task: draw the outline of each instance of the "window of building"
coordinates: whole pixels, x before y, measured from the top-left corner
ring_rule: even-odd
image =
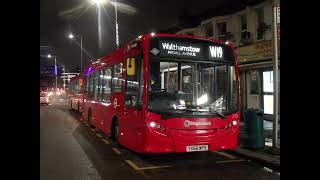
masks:
[[[273,84],[273,71],[264,71],[263,74],[263,101],[264,113],[267,114],[273,114],[273,97],[274,93]]]
[[[213,25],[210,21],[209,23],[204,24],[205,36],[206,37],[212,37],[214,33],[213,32]]]
[[[219,38],[217,39],[225,39],[226,37],[225,36],[227,31],[226,26],[226,22],[220,22],[222,23],[217,23],[218,31]]]
[[[248,30],[247,29],[247,19],[246,14],[242,14],[244,15],[240,15],[241,30],[241,32]]]
[[[114,66],[113,70],[112,83],[112,92],[121,92],[122,86],[122,65],[121,63],[119,64]]]
[[[264,22],[264,9],[262,6],[260,9],[259,7],[256,11],[257,15],[257,26],[258,24],[257,33],[257,40],[259,40],[263,39],[264,35],[264,26],[263,28]]]
[[[250,76],[250,94],[259,94],[259,88],[258,75],[258,71],[251,71]]]

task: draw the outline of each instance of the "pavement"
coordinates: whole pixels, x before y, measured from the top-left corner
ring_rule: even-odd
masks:
[[[264,120],[264,127],[265,147],[263,148],[258,149],[246,148],[242,146],[244,138],[246,135],[245,129],[245,125],[242,121],[240,124],[239,143],[239,147],[233,151],[235,153],[239,155],[243,156],[247,158],[264,164],[269,167],[273,168],[278,171],[280,171],[280,130],[279,131],[278,143],[279,149],[273,148],[269,145],[272,145],[272,131],[273,129],[272,122]],[[279,129],[280,129],[280,125],[279,124]]]

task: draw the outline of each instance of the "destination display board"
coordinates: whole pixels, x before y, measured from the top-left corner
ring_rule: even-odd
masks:
[[[208,41],[199,40],[191,39],[183,39],[179,38],[175,39],[172,38],[168,39],[159,39],[161,38],[155,40],[151,40],[150,45],[150,53],[152,56],[163,57],[169,57],[181,59],[203,60],[226,61],[234,61],[232,49],[221,43],[216,43]]]

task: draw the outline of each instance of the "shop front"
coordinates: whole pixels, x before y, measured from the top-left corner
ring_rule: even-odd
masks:
[[[238,47],[238,57],[240,70],[241,88],[241,102],[242,120],[245,110],[252,108],[258,108],[264,111],[264,119],[271,121],[273,116],[273,98],[274,94],[273,81],[273,64],[272,60],[273,56],[272,42],[271,41],[261,41],[251,45],[244,46]]]

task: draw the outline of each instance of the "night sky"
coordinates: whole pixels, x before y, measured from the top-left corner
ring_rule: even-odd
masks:
[[[101,10],[101,40],[99,44],[98,21],[97,9],[93,6],[89,6],[88,0],[40,0],[40,46],[51,46],[55,48],[55,52],[58,57],[58,61],[66,66],[67,69],[73,69],[77,66],[80,66],[80,47],[75,43],[67,38],[68,33],[72,32],[83,37],[83,47],[89,54],[83,53],[83,65],[89,64],[90,56],[94,58],[98,58],[107,54],[115,49],[115,15],[114,6],[108,4],[104,6],[105,11]],[[120,44],[125,43],[137,37],[141,34],[151,32],[156,32],[178,23],[178,18],[184,8],[194,14],[199,13],[213,7],[218,6],[223,3],[230,3],[231,0],[226,1],[220,0],[131,0],[118,0],[117,2],[136,8],[138,12],[132,13],[131,9],[124,7],[125,11],[118,9],[118,17]],[[73,19],[67,19],[72,15]],[[76,40],[80,43],[80,38]],[[63,16],[60,15],[65,12]],[[65,13],[69,11],[70,13]]]

